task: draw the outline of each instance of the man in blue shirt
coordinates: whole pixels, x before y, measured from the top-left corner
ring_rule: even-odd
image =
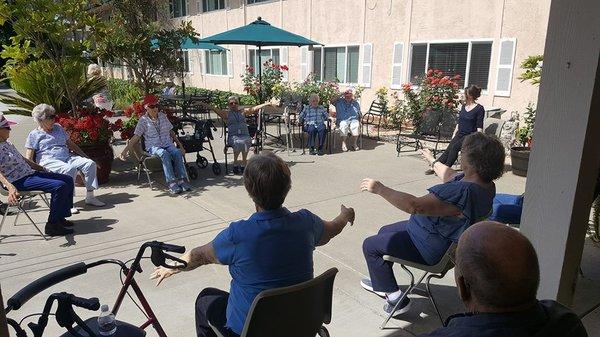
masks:
[[[316,246],[323,245],[342,231],[346,224],[354,222],[354,210],[342,205],[340,213],[333,221],[324,221],[306,209],[295,212],[291,212],[282,206],[286,196],[291,187],[290,171],[286,163],[274,154],[268,152],[253,157],[249,161],[244,173],[244,186],[255,203],[256,211],[249,219],[234,222],[216,236],[212,242],[193,249],[180,257],[189,264],[183,271],[189,271],[206,264],[227,264],[232,278],[230,293],[215,288],[206,288],[198,296],[196,302],[196,330],[199,337],[216,336],[208,323],[208,316],[212,324],[216,324],[219,331],[226,336],[239,336],[242,332],[249,309],[255,297],[264,290],[292,285],[313,279],[313,252]],[[161,268],[156,269],[150,278],[157,279],[157,286],[163,279],[179,272],[179,269]]]
[[[468,312],[448,317],[447,326],[421,337],[518,337],[525,336],[564,337],[583,337],[588,336],[580,320],[575,313],[555,301],[547,300],[537,301],[536,296],[539,283],[539,266],[535,250],[526,237],[516,230],[504,224],[489,221],[479,223],[470,227],[461,235],[456,252],[455,277],[460,296]]]
[[[349,89],[344,92],[343,96],[333,99],[331,104],[335,106],[336,114],[336,123],[340,131],[342,139],[342,150],[346,151],[349,149],[353,150],[358,150],[357,139],[360,133],[360,125],[361,113],[359,104],[353,97],[353,93],[351,89]],[[350,147],[348,147],[347,138],[348,133],[350,135]]]

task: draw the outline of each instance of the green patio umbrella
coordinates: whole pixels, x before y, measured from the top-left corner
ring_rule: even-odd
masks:
[[[200,42],[219,44],[253,45],[258,47],[258,55],[260,55],[262,46],[292,46],[321,45],[322,44],[293,33],[284,30],[271,25],[260,17],[256,21],[244,26],[201,39]],[[259,83],[262,85],[261,62],[258,62]],[[258,92],[262,101],[262,89]]]
[[[187,37],[182,42],[180,46],[180,50],[189,49],[217,50],[220,51],[226,50],[227,49],[212,43],[195,41],[191,38]],[[159,43],[157,39],[151,39],[151,48],[159,48]],[[184,76],[182,72],[182,93],[185,98],[185,87]]]

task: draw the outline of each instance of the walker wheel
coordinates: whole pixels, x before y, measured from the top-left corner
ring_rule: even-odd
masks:
[[[207,158],[201,156],[197,158],[196,162],[197,166],[203,169],[207,167],[208,166],[208,162]]]
[[[198,177],[198,170],[197,168],[192,166],[188,166],[188,174],[190,178],[191,179],[196,180]]]
[[[215,175],[220,175],[222,171],[221,172],[221,167],[219,163],[213,163],[212,166],[212,170]]]

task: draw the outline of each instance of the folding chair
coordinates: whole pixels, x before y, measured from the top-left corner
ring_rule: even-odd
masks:
[[[29,215],[25,209],[24,206],[26,202],[30,202],[34,198],[39,196],[49,208],[50,206],[45,196],[45,192],[41,191],[18,191],[20,196],[16,207],[18,211],[15,217],[13,225],[16,226],[19,215],[23,213],[44,239],[44,240],[48,240],[48,239],[33,220]],[[8,217],[8,213],[10,206],[7,206],[0,222],[0,232],[1,230],[6,218]],[[8,198],[8,191],[2,187],[0,189],[0,194]]]
[[[262,148],[262,139],[258,115],[247,115],[246,118],[246,122],[248,125],[249,132],[252,139],[252,143],[251,147],[254,148],[254,153],[257,154]],[[222,120],[222,131],[224,142],[225,169],[225,174],[229,174],[228,159],[228,149],[232,148],[227,143],[228,133],[227,124],[226,120]]]
[[[333,287],[334,279],[339,269],[331,268],[316,278],[296,285],[262,291],[253,301],[240,337],[313,337],[317,335],[324,337],[330,337],[329,332],[323,324],[329,324],[331,320]],[[209,316],[209,324],[218,337],[225,337],[211,321]]]
[[[336,139],[335,135],[338,134],[340,138],[342,136],[341,132],[337,124],[330,120],[329,123],[330,123],[330,127],[329,132],[331,136],[334,150],[336,147]],[[360,131],[358,136],[358,140],[360,143],[360,147],[362,150],[363,146],[363,134],[362,132],[363,128],[362,123],[360,123],[362,116],[359,120],[359,129]],[[330,146],[330,148],[330,155],[332,151]]]
[[[426,291],[429,298],[443,326],[445,326],[445,323],[441,315],[430,289],[430,282],[432,278],[442,279],[448,271],[454,267],[454,265],[451,259],[451,254],[454,254],[457,245],[456,243],[452,243],[440,261],[436,264],[431,266],[419,264],[414,262],[393,257],[394,256],[384,255],[383,260],[399,264],[411,277],[411,285],[402,294],[402,295],[388,316],[379,328],[384,329],[389,320],[393,317],[395,311],[398,305],[404,301],[404,300],[416,287],[420,285],[425,278]],[[418,269],[424,272],[422,276],[418,280],[416,284],[414,275],[407,267]]]
[[[154,171],[150,169],[149,170],[147,162],[149,161],[160,162],[162,166],[160,158],[145,151],[143,145],[143,138],[132,147],[131,152],[130,152],[136,161],[137,167],[137,181],[139,182],[142,171],[145,173],[151,190],[153,181],[149,175]]]

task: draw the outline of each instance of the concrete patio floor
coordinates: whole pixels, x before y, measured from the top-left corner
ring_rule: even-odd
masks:
[[[110,205],[102,209],[83,205],[83,189],[77,188],[76,205],[83,209],[71,218],[76,221],[75,235],[43,241],[22,216],[14,227],[11,217],[4,226],[0,240],[0,282],[5,300],[26,284],[52,271],[79,261],[91,262],[103,258],[132,259],[143,241],[157,240],[183,245],[190,249],[209,241],[233,220],[248,217],[253,211],[253,204],[246,194],[240,176],[214,176],[210,168],[201,170],[193,191],[176,197],[168,196],[161,173],[154,174],[157,189],[152,191],[142,179],[140,184],[127,164],[116,162],[110,183],[101,187],[97,196]],[[332,336],[409,336],[438,328],[440,323],[427,297],[414,296],[411,312],[390,321],[389,329],[379,330],[383,318],[383,300],[361,289],[359,281],[368,274],[361,248],[363,239],[376,233],[380,226],[405,219],[409,217],[376,196],[359,192],[358,185],[363,177],[375,178],[394,188],[418,195],[426,193],[426,188],[437,183],[438,179],[422,174],[427,165],[415,154],[407,154],[397,158],[394,145],[365,140],[364,149],[358,152],[336,153],[320,157],[277,151],[291,166],[293,186],[285,204],[291,211],[306,208],[325,219],[335,217],[341,204],[355,208],[357,217],[353,227],[348,227],[327,245],[315,250],[315,276],[332,267],[339,269],[335,284],[332,322],[328,327]],[[143,263],[144,272],[136,278],[167,333],[172,336],[194,336],[194,302],[197,294],[205,287],[228,289],[230,278],[226,267],[217,265],[204,266],[194,271],[177,275],[156,288],[148,278],[153,266],[146,259]],[[30,301],[21,309],[8,316],[18,318],[41,310],[48,295],[53,292],[67,291],[83,297],[98,297],[102,303],[112,305],[120,286],[116,267],[104,266],[47,290]],[[590,336],[600,336],[600,263],[600,246],[587,241],[582,264],[583,275],[578,283],[574,309],[580,314],[592,311],[583,318]],[[462,311],[451,271],[432,287],[444,316]],[[27,134],[34,126],[30,117],[12,116],[21,123],[13,128],[11,140],[21,151]],[[498,192],[523,193],[526,180],[508,172],[497,183]],[[117,318],[134,323],[142,323],[143,316],[127,297]],[[30,213],[42,227],[47,215],[46,210],[39,208]],[[58,335],[61,330],[51,318],[47,335]],[[396,268],[399,283],[405,285],[410,281],[400,268]],[[220,163],[222,142],[217,133],[215,143]],[[90,312],[79,311],[84,319],[98,314]],[[120,153],[123,144],[115,146],[115,154]],[[195,160],[194,154],[188,154],[188,160]]]

